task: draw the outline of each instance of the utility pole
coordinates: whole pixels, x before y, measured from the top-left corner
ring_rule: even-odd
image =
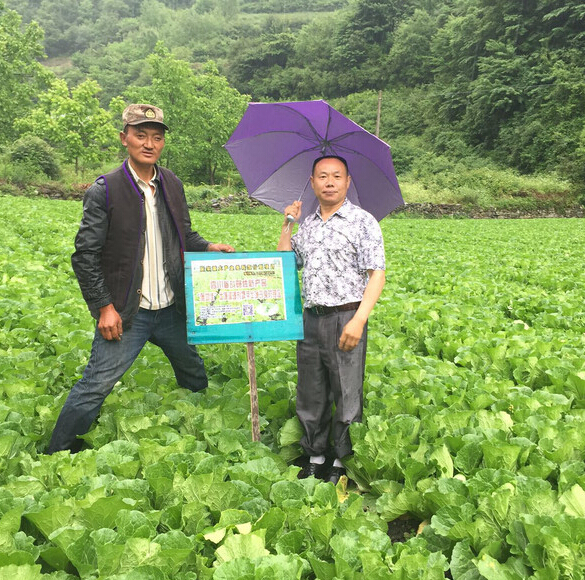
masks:
[[[376,137],[379,137],[380,126],[381,110],[382,94],[382,90],[379,90],[378,95],[377,117],[376,124],[376,129],[375,133]]]

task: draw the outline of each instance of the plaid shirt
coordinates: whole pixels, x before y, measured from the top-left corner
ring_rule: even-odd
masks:
[[[307,217],[291,240],[292,248],[296,254],[298,267],[303,269],[302,278],[303,286],[302,291],[305,308],[316,306],[337,306],[342,304],[361,301],[369,278],[366,270],[385,270],[385,255],[383,238],[379,224],[371,214],[355,205],[346,199],[344,203],[326,222],[322,221],[320,210]]]

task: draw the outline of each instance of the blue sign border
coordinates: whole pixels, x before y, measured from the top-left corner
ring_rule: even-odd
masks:
[[[185,252],[185,280],[187,323],[187,339],[189,344],[201,344],[276,341],[281,340],[299,340],[304,338],[302,316],[302,308],[296,259],[294,252],[239,252],[233,253],[211,252]],[[235,324],[195,325],[195,319],[193,290],[192,261],[221,260],[227,263],[232,260],[267,258],[281,258],[283,266],[283,277],[287,320],[281,320],[239,323]]]

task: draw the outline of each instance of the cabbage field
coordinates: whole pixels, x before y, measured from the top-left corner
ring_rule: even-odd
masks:
[[[81,209],[80,202],[0,197],[0,579],[223,580],[319,579],[324,580],[462,580],[579,579],[585,576],[585,283],[583,268],[585,233],[580,220],[383,220],[387,255],[387,285],[371,319],[363,423],[352,426],[355,454],[349,463],[350,486],[297,479],[300,433],[294,414],[296,370],[293,342],[259,343],[255,345],[262,442],[251,442],[246,348],[241,344],[201,346],[211,382],[206,392],[192,393],[177,387],[169,364],[157,348],[149,346],[108,398],[80,453],[43,454],[64,399],[86,364],[94,326],[79,292],[69,261]],[[194,225],[207,239],[232,243],[241,251],[273,250],[280,230],[280,216],[193,214]],[[401,522],[413,522],[414,530],[398,540],[390,531]]]

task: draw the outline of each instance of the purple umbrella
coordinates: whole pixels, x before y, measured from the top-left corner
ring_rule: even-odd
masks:
[[[317,209],[317,201],[310,187],[309,177],[314,159],[324,155],[339,155],[347,160],[352,181],[347,196],[350,201],[368,211],[379,221],[397,207],[404,203],[394,170],[389,146],[385,143],[337,111],[323,100],[281,103],[250,103],[244,115],[225,146],[241,175],[250,196],[281,212],[294,201],[299,199],[303,200],[303,218]]]

